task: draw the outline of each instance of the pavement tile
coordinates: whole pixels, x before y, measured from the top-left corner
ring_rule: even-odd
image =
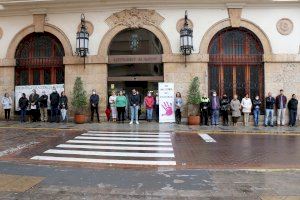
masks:
[[[4,174],[0,174],[0,192],[24,192],[29,189],[41,182],[45,177],[24,176],[12,175]]]

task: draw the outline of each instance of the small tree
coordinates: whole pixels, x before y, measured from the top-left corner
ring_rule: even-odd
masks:
[[[87,94],[83,87],[83,83],[81,79],[81,77],[76,77],[76,78],[73,89],[72,98],[71,104],[72,104],[75,114],[82,114],[87,106]]]
[[[188,111],[190,116],[191,115],[198,115],[199,113],[199,105],[201,102],[201,97],[199,89],[200,85],[199,81],[199,77],[194,77],[191,82],[191,83],[189,87],[188,95],[188,99],[187,102],[189,106],[190,104]]]

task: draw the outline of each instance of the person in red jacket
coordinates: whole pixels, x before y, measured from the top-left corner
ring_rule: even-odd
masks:
[[[144,102],[146,108],[147,114],[147,121],[150,122],[151,122],[152,118],[153,111],[153,107],[155,102],[154,98],[151,93],[152,92],[148,92],[147,96],[145,97]]]

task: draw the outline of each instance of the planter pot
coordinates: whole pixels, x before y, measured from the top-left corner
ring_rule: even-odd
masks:
[[[188,125],[200,125],[200,116],[188,116]]]
[[[86,116],[82,114],[75,114],[74,118],[74,122],[78,124],[82,124],[86,122]]]

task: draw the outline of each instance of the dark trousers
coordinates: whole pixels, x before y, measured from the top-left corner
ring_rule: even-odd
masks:
[[[58,106],[51,106],[51,122],[59,122],[59,116],[60,118],[59,113]]]
[[[21,109],[20,112],[20,120],[21,124],[23,122],[25,122],[26,111],[26,107],[25,109]]]
[[[98,122],[100,122],[99,115],[98,106],[95,107],[91,106],[91,121],[93,122],[95,112],[97,117]]]
[[[155,112],[156,120],[159,121],[159,105],[155,105]]]
[[[32,109],[31,108],[30,113],[32,117],[32,122],[37,122],[39,119],[39,109]]]
[[[4,109],[5,113],[5,119],[8,120],[10,119],[10,110],[12,109]]]
[[[298,110],[290,109],[289,112],[289,125],[294,126],[296,125],[297,111]]]
[[[118,121],[120,121],[124,122],[125,118],[125,107],[117,107],[118,119]]]
[[[234,125],[235,124],[238,122],[239,117],[232,117],[232,121]]]
[[[208,121],[209,113],[208,109],[203,109],[201,112],[201,121],[202,125],[208,125]]]
[[[181,110],[180,109],[176,109],[175,114],[176,123],[179,124],[181,123]]]
[[[223,123],[223,125],[228,125],[228,120],[229,122],[228,117],[228,111],[224,110],[226,111],[222,110],[221,112]]]

